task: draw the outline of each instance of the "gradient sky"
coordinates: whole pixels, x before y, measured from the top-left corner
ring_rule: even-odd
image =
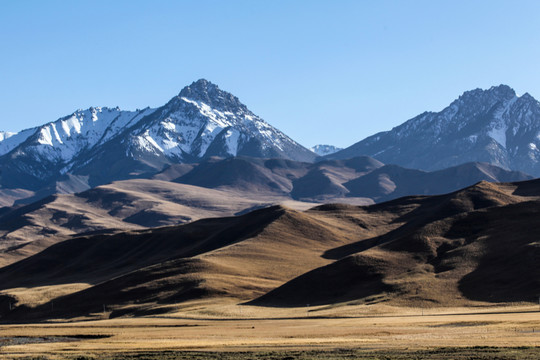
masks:
[[[439,111],[466,90],[507,83],[520,94],[527,92],[540,100],[540,1],[455,1],[339,1],[262,0],[124,1],[56,1],[0,0],[0,130],[16,131],[53,121],[78,109],[93,106],[118,106],[129,109],[160,106],[193,81],[204,77],[237,96],[254,112],[305,146],[326,143],[346,147],[378,131],[387,130],[426,110]]]

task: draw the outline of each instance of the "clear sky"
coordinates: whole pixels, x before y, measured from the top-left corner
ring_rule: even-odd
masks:
[[[506,83],[520,93],[528,92],[540,100],[540,1],[455,0],[449,1],[274,0],[112,1],[0,0],[0,130],[15,131],[53,121],[78,109],[93,106],[117,106],[127,109],[161,106],[194,80],[205,78],[236,95],[254,112],[305,146],[326,143],[344,147],[376,132],[389,129],[426,110],[439,111],[466,90]]]

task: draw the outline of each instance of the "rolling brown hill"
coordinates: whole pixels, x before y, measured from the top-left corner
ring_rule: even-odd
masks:
[[[302,306],[306,304],[363,303],[383,302],[406,306],[451,306],[514,301],[536,302],[540,289],[538,260],[540,256],[538,216],[540,212],[540,179],[521,183],[495,184],[484,182],[447,195],[408,197],[370,206],[324,205],[302,212],[278,206],[258,210],[241,216],[207,219],[180,226],[77,237],[57,244],[36,255],[0,269],[0,315],[9,319],[51,318],[85,316],[103,312],[103,304],[111,316],[151,314],[173,310],[178,303],[204,298],[223,298],[265,306]],[[13,302],[15,309],[7,312],[7,302]],[[36,293],[42,298],[35,302]]]
[[[312,205],[331,202],[365,205],[406,195],[437,194],[455,190],[482,180],[495,181],[512,181],[528,179],[526,174],[508,171],[486,164],[472,163],[436,172],[430,173],[383,164],[369,157],[361,157],[345,160],[329,160],[313,164],[283,159],[264,159],[241,157],[223,159],[214,157],[197,164],[175,164],[149,179],[124,180],[74,194],[54,194],[34,203],[0,209],[0,267],[33,254],[55,243],[76,235],[95,232],[112,232],[180,224],[203,218],[241,214],[251,210],[275,204],[282,204],[298,209],[305,209]],[[79,180],[72,176],[65,179],[73,186]]]
[[[78,194],[60,194],[51,196],[32,204],[14,208],[5,208],[0,214],[0,266],[6,265],[42,250],[48,246],[76,235],[99,232],[112,233],[120,231],[141,229],[160,226],[181,224],[204,218],[228,216],[251,209],[282,203],[301,209],[306,209],[314,204],[296,202],[285,196],[249,193],[239,191],[210,189],[160,180],[137,179],[116,182],[108,185],[104,185]]]
[[[410,219],[397,229],[374,239],[361,241],[328,251],[323,256],[337,260],[333,264],[318,268],[291,281],[252,302],[259,305],[282,306],[300,306],[306,303],[323,304],[359,300],[370,302],[388,301],[406,306],[449,306],[462,305],[472,301],[494,302],[525,301],[534,302],[540,289],[540,244],[535,239],[540,233],[540,225],[537,221],[540,211],[540,203],[536,198],[519,200],[505,191],[504,187],[486,183],[481,183],[473,187],[453,194],[424,199],[419,207],[404,216]]]
[[[308,199],[318,201],[325,201],[338,198],[350,197],[350,190],[344,186],[345,183],[354,179],[360,178],[385,165],[374,159],[367,157],[356,157],[356,158],[345,160],[334,160],[322,161],[310,167],[309,171],[302,176],[293,181],[293,187],[289,195],[296,199]],[[371,199],[371,196],[366,197]]]
[[[275,204],[284,204],[293,208],[304,209],[321,202],[337,200],[358,204],[371,204],[372,200],[365,198],[337,199],[336,195],[319,198],[316,203],[295,201],[290,195],[294,180],[303,177],[312,167],[332,173],[343,182],[355,177],[381,165],[377,161],[367,158],[323,162],[316,165],[282,159],[261,159],[245,157],[232,158],[211,158],[199,164],[173,164],[152,178],[120,181],[74,194],[60,194],[51,195],[33,203],[3,208],[0,212],[0,266],[6,265],[42,250],[48,246],[76,235],[97,232],[113,232],[179,224],[210,217],[228,216]],[[13,200],[11,194],[4,193],[5,205]],[[326,192],[323,188],[309,189],[305,189],[318,194]]]

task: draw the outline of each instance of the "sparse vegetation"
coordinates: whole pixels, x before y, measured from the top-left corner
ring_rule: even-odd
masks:
[[[463,347],[461,348],[438,348],[427,350],[403,350],[373,351],[344,349],[297,351],[270,351],[248,352],[197,352],[193,351],[181,352],[174,351],[152,352],[146,352],[118,355],[101,354],[93,356],[68,356],[63,357],[49,356],[27,358],[25,357],[18,359],[39,360],[55,359],[78,360],[404,360],[419,359],[442,360],[532,360],[540,359],[540,347]]]

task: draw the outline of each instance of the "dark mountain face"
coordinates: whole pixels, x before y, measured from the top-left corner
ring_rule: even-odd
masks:
[[[5,188],[25,188],[36,191],[45,187],[54,188],[62,175],[69,174],[87,178],[87,188],[119,179],[151,176],[170,164],[195,162],[213,156],[230,157],[239,155],[268,158],[281,158],[312,162],[316,155],[291,139],[254,114],[234,96],[206,80],[202,79],[186,87],[166,104],[160,108],[139,110],[133,112],[104,108],[92,108],[85,111],[78,111],[54,122],[16,134],[3,135],[0,139],[0,185]]]
[[[223,91],[216,85],[204,79],[201,79],[182,89],[178,96],[196,101],[204,103],[212,108],[220,111],[239,112],[250,113],[250,112],[245,105],[241,103],[237,97],[227,92]]]
[[[342,159],[362,155],[371,156],[385,163],[395,164],[411,168],[427,170],[437,170],[469,162],[487,162],[507,169],[518,170],[540,177],[540,103],[528,94],[517,96],[513,89],[504,84],[487,90],[478,89],[466,92],[441,112],[426,112],[389,131],[373,135],[341,151],[326,157],[333,159]]]

